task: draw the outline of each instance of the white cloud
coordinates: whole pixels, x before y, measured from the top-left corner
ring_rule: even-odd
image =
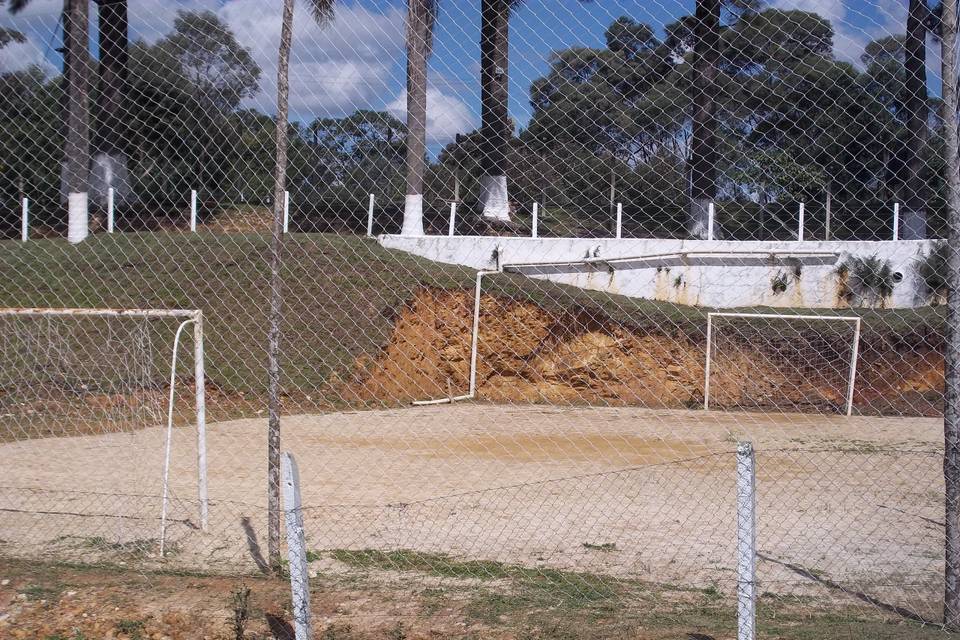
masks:
[[[445,94],[435,88],[427,88],[427,144],[444,144],[453,140],[457,133],[466,133],[476,128],[476,120],[469,108],[457,97]],[[406,120],[406,109],[407,93],[405,89],[398,97],[387,106],[387,110],[400,120]]]
[[[867,44],[872,40],[903,32],[905,17],[905,3],[895,0],[877,0],[869,6],[869,13],[865,13],[853,8],[843,0],[774,0],[770,6],[786,10],[793,9],[815,13],[830,21],[834,30],[834,54],[837,59],[862,67],[860,59]]]
[[[49,75],[57,72],[54,66],[48,62],[44,56],[43,51],[34,38],[28,37],[27,41],[22,43],[12,42],[0,50],[0,73],[16,71],[32,66],[39,66]]]
[[[404,12],[396,5],[380,13],[355,4],[340,4],[333,23],[322,27],[316,24],[303,2],[297,4],[290,71],[291,87],[291,118],[310,119],[317,116],[338,116],[360,108],[377,108],[383,105],[383,96],[395,94],[388,86],[404,56]],[[263,72],[258,95],[247,103],[268,112],[274,112],[276,97],[276,65],[282,18],[282,2],[257,0],[138,0],[130,3],[130,38],[155,42],[170,32],[178,11],[213,10],[229,25],[242,45],[248,48]],[[16,28],[27,36],[29,42],[10,46],[0,52],[0,71],[12,71],[53,58],[61,40],[59,22],[63,0],[34,0],[27,9],[14,17],[0,9],[0,25]],[[96,6],[91,3],[91,33],[96,34]],[[49,72],[55,73],[54,65],[45,62]]]
[[[311,119],[317,116],[335,116],[378,105],[379,99],[386,91],[397,62],[403,59],[404,19],[402,11],[395,7],[381,14],[356,5],[340,5],[332,25],[318,26],[300,2],[294,20],[294,39],[290,63],[291,115],[294,119]],[[219,10],[219,14],[235,33],[239,42],[248,47],[264,73],[260,83],[261,91],[250,103],[266,111],[274,111],[276,91],[276,62],[282,22],[282,3],[278,2],[266,6],[262,0],[230,0]]]

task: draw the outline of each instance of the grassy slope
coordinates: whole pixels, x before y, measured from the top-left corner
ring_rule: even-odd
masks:
[[[201,308],[206,316],[207,368],[212,386],[231,392],[259,392],[263,390],[268,300],[268,237],[262,234],[168,233],[97,235],[75,248],[60,240],[0,243],[0,306]],[[375,356],[389,338],[397,309],[423,287],[472,288],[473,270],[435,263],[402,253],[387,251],[369,239],[322,234],[294,234],[284,242],[286,317],[284,340],[286,389],[314,394],[331,374],[348,375],[359,356]],[[515,276],[487,278],[484,291],[558,310],[580,309],[599,320],[606,316],[621,322],[699,337],[704,328],[706,310],[608,295]],[[943,320],[940,311],[927,309],[919,311],[861,312],[869,329],[898,332],[923,326],[936,330]]]
[[[261,235],[232,235],[155,233],[99,235],[75,248],[60,241],[42,240],[23,244],[5,241],[0,254],[0,306],[199,308],[205,313],[208,371],[212,384],[234,391],[257,391],[263,388],[269,283],[268,238]],[[286,355],[286,375],[290,384],[308,390],[335,370],[348,368],[358,355],[375,353],[392,331],[392,312],[423,285],[447,288],[471,285],[471,271],[455,267],[446,267],[382,249],[372,241],[332,236],[292,236],[284,242],[286,315],[283,349]]]

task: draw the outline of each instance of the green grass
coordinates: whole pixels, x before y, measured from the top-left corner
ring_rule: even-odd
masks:
[[[451,556],[402,550],[389,552],[333,550],[325,553],[349,565],[356,571],[325,573],[311,581],[315,602],[315,637],[330,640],[368,640],[405,634],[412,638],[428,637],[426,629],[445,629],[449,638],[515,638],[527,640],[569,640],[735,638],[736,602],[731,583],[699,589],[605,576],[492,562],[462,560]],[[84,566],[0,557],[6,576],[27,587],[19,590],[47,600],[46,608],[52,611],[63,604],[58,600],[66,585],[82,593],[88,584],[105,589],[126,606],[110,624],[115,635],[145,638],[155,594],[202,588],[222,593],[224,608],[230,605],[237,582],[224,586],[224,578],[189,575],[180,583],[168,577],[162,584],[150,578],[164,574],[128,567]],[[849,599],[806,596],[784,596],[764,592],[758,602],[758,637],[773,640],[869,639],[882,640],[931,640],[949,637],[934,624],[924,626]],[[289,594],[289,581],[258,575],[242,577],[242,585],[253,587],[252,601],[266,603]],[[375,603],[376,629],[362,630],[351,625],[362,623],[362,605],[352,599]],[[83,640],[86,636],[67,627],[46,640]],[[351,610],[343,614],[331,608],[330,602],[347,602]],[[424,582],[424,578],[445,579],[442,584]],[[411,615],[392,612],[397,604]],[[132,606],[142,599],[146,608]],[[388,579],[387,571],[400,579]],[[264,612],[258,609],[251,621]]]
[[[4,242],[0,254],[0,306],[18,306],[156,308],[198,308],[204,310],[207,369],[211,387],[229,392],[261,393],[265,387],[266,335],[269,300],[268,238],[262,235],[222,234],[145,233],[137,234],[96,235],[76,248],[58,240],[39,240],[28,243]],[[473,276],[468,269],[444,266],[382,249],[376,243],[362,238],[327,235],[295,235],[285,239],[283,274],[286,322],[282,345],[288,389],[319,389],[334,371],[345,376],[358,356],[375,354],[390,336],[396,311],[422,287],[458,288],[471,286]]]
[[[376,572],[389,571],[407,575],[403,583],[416,584],[415,574],[450,579],[442,589],[434,587],[420,591],[423,602],[422,615],[428,617],[463,602],[459,610],[467,624],[513,632],[517,638],[587,640],[615,638],[715,638],[736,636],[736,595],[715,585],[697,589],[548,568],[534,568],[489,561],[460,560],[451,556],[407,550],[383,551],[330,550],[330,556],[356,569],[368,571],[367,585],[383,584]],[[868,607],[857,607],[844,600],[817,602],[814,598],[781,596],[766,593],[759,599],[757,624],[760,637],[787,640],[819,640],[825,638],[874,638],[882,640],[930,640],[944,636],[935,625],[923,625]]]

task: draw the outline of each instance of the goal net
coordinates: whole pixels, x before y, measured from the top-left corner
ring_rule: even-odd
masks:
[[[54,531],[18,532],[14,521],[6,521],[14,530],[0,532],[0,537],[42,542],[52,535],[119,542],[162,540],[169,518],[205,528],[207,519],[205,467],[206,463],[202,314],[198,311],[166,310],[41,309],[0,309],[0,507],[19,514],[53,513],[64,515]]]
[[[852,414],[861,320],[857,317],[742,313],[709,313],[708,318],[704,397],[704,407],[708,409],[742,409]]]

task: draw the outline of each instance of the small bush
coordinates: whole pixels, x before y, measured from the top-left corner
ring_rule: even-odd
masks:
[[[864,257],[852,256],[837,269],[837,274],[842,278],[846,278],[846,289],[843,296],[852,304],[858,301],[870,307],[883,306],[885,299],[892,295],[896,280],[893,269],[889,261],[875,256]]]
[[[771,279],[771,288],[774,294],[779,294],[783,293],[787,290],[789,283],[789,279],[786,273],[781,271]]]
[[[919,274],[925,286],[928,297],[941,296],[946,294],[947,288],[948,246],[946,242],[941,242],[936,244],[932,250],[919,265]]]

